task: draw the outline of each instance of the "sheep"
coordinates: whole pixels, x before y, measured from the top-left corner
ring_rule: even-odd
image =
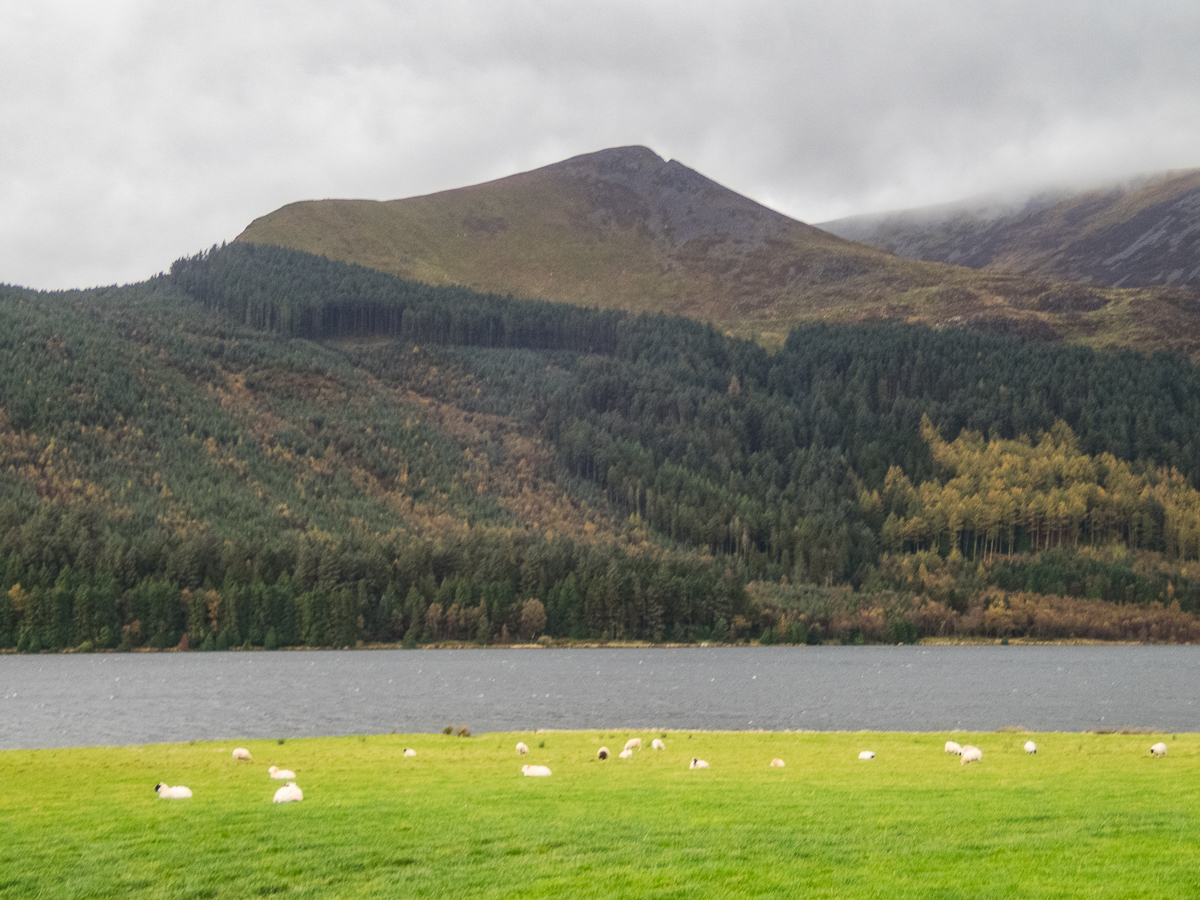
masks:
[[[785,762],[779,758],[775,758],[770,762],[770,767],[785,767]]]
[[[652,743],[652,749],[657,751],[660,750],[665,750],[665,743],[660,739],[654,739]]]
[[[271,766],[268,771],[272,779],[276,780],[295,781],[296,775],[292,770],[280,769],[275,766]]]
[[[947,741],[945,744],[945,753],[950,754],[961,755],[963,749],[961,745],[954,741]]]
[[[618,757],[622,759],[628,759],[632,758],[633,754],[633,749],[627,748],[618,753]]]
[[[237,747],[232,752],[232,758],[235,760],[251,761],[252,757],[250,752],[247,748]]]
[[[610,755],[610,751],[606,746],[602,746],[598,751],[597,755],[598,759],[603,761],[608,759]]]
[[[303,792],[294,781],[290,781],[275,792],[273,799],[273,803],[299,802],[303,800]]]
[[[967,764],[973,762],[978,762],[982,760],[983,755],[980,749],[971,745],[964,745],[962,749],[961,760],[960,764]]]
[[[547,777],[552,774],[551,769],[543,765],[527,765],[522,765],[522,775],[529,777]]]
[[[698,758],[693,758],[689,765],[689,769],[708,769],[710,764],[706,761]]]
[[[632,749],[641,750],[642,748],[642,742],[641,738],[631,738],[625,745],[624,750],[634,750]]]
[[[874,751],[864,750],[859,753],[858,758],[860,760],[868,760],[873,759],[875,755]]]
[[[1167,745],[1163,742],[1157,742],[1150,749],[1151,754],[1155,757],[1162,757],[1166,755],[1167,751]]]
[[[1037,754],[1037,746],[1035,742],[1029,739],[1024,745],[1024,749],[1027,754]]]
[[[529,752],[529,747],[523,742],[518,741],[516,745],[516,751],[517,755],[527,755]]]
[[[190,799],[193,795],[191,790],[185,786],[170,786],[161,782],[156,785],[154,790],[158,793],[159,798],[164,799]]]
[[[417,755],[415,749],[411,748],[405,748],[403,752],[403,756],[407,758],[411,757],[415,757]]]

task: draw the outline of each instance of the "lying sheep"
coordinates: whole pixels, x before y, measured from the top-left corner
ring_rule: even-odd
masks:
[[[523,742],[518,741],[516,745],[516,751],[517,755],[527,755],[529,752],[529,747]]]
[[[689,765],[689,769],[708,769],[710,764],[706,761],[698,758],[693,758]]]
[[[1037,746],[1035,742],[1029,739],[1024,745],[1024,749],[1027,754],[1037,754]]]
[[[237,747],[232,752],[232,758],[235,760],[240,760],[249,761],[253,759],[250,752],[247,748]]]
[[[276,791],[273,798],[273,803],[299,802],[303,800],[303,791],[293,782],[289,782]]]
[[[599,760],[607,760],[610,755],[610,751],[606,746],[602,746],[598,751],[597,756]]]
[[[973,762],[978,762],[982,760],[982,751],[978,748],[971,745],[964,745],[962,748],[961,760],[960,764],[967,764]]]
[[[641,750],[642,748],[642,742],[641,738],[632,738],[625,743],[624,750],[634,750],[632,749]]]
[[[417,755],[415,749],[411,748],[405,748],[403,752],[403,756],[407,758],[410,757],[414,757]]]
[[[770,762],[770,767],[785,767],[785,762],[779,758],[775,758]]]
[[[618,756],[621,759],[628,759],[632,758],[633,754],[633,750],[630,748],[626,748],[619,753]]]
[[[950,754],[961,755],[963,749],[961,745],[954,741],[946,741],[945,746],[945,753]]]
[[[875,758],[875,754],[874,751],[865,750],[860,752],[858,756],[858,760],[869,760]]]
[[[652,743],[652,749],[656,750],[665,750],[665,743],[660,739],[654,739]]]
[[[276,780],[295,781],[296,775],[292,770],[280,769],[275,766],[271,766],[268,771],[272,779]]]
[[[1163,742],[1157,742],[1150,749],[1151,754],[1155,757],[1162,757],[1166,755],[1167,751],[1167,745]]]
[[[193,795],[191,790],[185,786],[170,786],[164,783],[159,783],[154,787],[160,799],[190,799]]]
[[[522,765],[522,775],[529,777],[547,777],[552,774],[549,767],[542,765],[528,765]]]

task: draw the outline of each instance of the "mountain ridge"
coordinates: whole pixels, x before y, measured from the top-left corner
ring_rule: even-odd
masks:
[[[1200,168],[1147,176],[1080,191],[1054,191],[1004,203],[976,200],[834,220],[820,225],[840,236],[911,258],[963,265],[968,267],[1117,287],[1179,287],[1200,290]]]

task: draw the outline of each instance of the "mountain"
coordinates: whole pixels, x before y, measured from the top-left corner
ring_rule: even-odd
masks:
[[[861,216],[823,223],[821,227],[842,237],[887,250],[904,257],[1104,286],[1127,287],[1177,286],[1200,291],[1200,168],[1072,193],[1045,193],[1016,202],[967,202],[875,215]]]
[[[1192,301],[1156,291],[1124,292],[1066,285],[1038,278],[911,260],[836,236],[773,211],[641,146],[604,150],[484,184],[399,201],[327,200],[293,203],[254,221],[236,241],[297,249],[435,285],[462,285],[481,291],[638,312],[664,312],[716,323],[722,330],[778,348],[791,328],[803,322],[852,322],[877,319],[974,328],[1092,344],[1200,351],[1200,307]]]
[[[644,146],[605,150],[480,185],[395,201],[331,200],[295,203],[254,221],[236,240],[289,247],[359,264],[431,284],[460,284],[477,290],[634,311],[666,312],[715,321],[732,331],[744,323],[775,331],[780,342],[789,326],[811,308],[834,301],[842,291],[885,278],[907,285],[936,282],[924,269],[840,239],[771,210],[720,185],[676,161],[665,161]]]

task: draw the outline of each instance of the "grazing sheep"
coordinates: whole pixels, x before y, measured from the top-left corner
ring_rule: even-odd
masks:
[[[665,743],[660,739],[654,739],[652,743],[652,749],[656,750],[665,750]]]
[[[950,754],[961,755],[963,749],[961,745],[954,741],[947,741],[945,744],[945,753]]]
[[[414,757],[417,755],[415,749],[411,748],[405,748],[403,752],[403,757]]]
[[[155,786],[155,790],[158,794],[159,798],[166,799],[190,799],[193,795],[191,790],[185,786],[170,786],[164,783],[159,783]]]
[[[516,745],[516,751],[517,755],[527,755],[529,752],[529,747],[523,742],[518,741]]]
[[[303,800],[303,792],[295,783],[290,781],[276,791],[273,798],[273,802],[277,803],[296,802]]]
[[[858,756],[858,760],[868,760],[873,759],[875,755],[874,751],[865,750],[860,752]]]
[[[967,764],[973,762],[978,762],[982,760],[983,755],[980,749],[971,745],[964,745],[962,749],[961,760],[961,764]]]
[[[549,767],[542,765],[528,765],[522,765],[522,775],[529,777],[547,777],[552,774]]]
[[[598,751],[597,756],[599,760],[607,760],[610,755],[610,751],[606,746],[602,746]]]
[[[1166,755],[1167,751],[1167,745],[1163,742],[1157,742],[1150,749],[1151,754],[1156,757],[1162,757]]]
[[[1037,754],[1037,747],[1036,743],[1029,739],[1024,745],[1024,749],[1027,754]]]
[[[779,758],[775,758],[770,762],[770,767],[785,767],[785,762]]]
[[[710,764],[706,761],[698,758],[693,758],[689,765],[689,769],[708,769]]]
[[[276,780],[295,781],[296,775],[292,770],[280,769],[275,766],[271,766],[268,771],[272,779]]]
[[[618,757],[622,759],[628,759],[632,758],[633,754],[633,749],[626,748],[619,753]]]
[[[642,748],[642,742],[641,738],[631,738],[625,745],[624,750],[634,750],[632,749],[641,750]]]
[[[240,760],[249,761],[253,759],[250,752],[247,748],[237,747],[232,752],[232,758],[235,760]]]

